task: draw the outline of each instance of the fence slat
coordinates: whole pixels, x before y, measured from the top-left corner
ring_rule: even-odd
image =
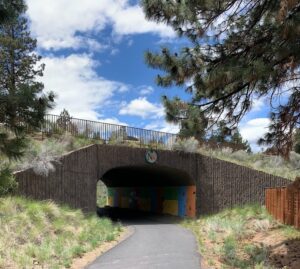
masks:
[[[274,218],[283,223],[288,225],[292,225],[297,228],[300,228],[300,189],[295,188],[292,184],[287,187],[279,188],[269,188],[265,190],[265,205],[267,210]]]

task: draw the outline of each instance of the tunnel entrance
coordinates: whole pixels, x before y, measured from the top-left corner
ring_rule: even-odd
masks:
[[[101,179],[107,187],[107,205],[111,207],[118,208],[129,209],[162,214],[166,214],[183,217],[195,217],[196,213],[196,188],[194,180],[184,171],[172,168],[154,165],[143,165],[139,166],[127,166],[114,168],[106,172]]]

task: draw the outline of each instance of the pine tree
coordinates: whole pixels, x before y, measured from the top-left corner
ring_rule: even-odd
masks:
[[[179,137],[182,138],[195,137],[198,141],[202,141],[205,137],[206,129],[208,123],[201,110],[191,106],[188,106],[178,98],[175,98],[171,103],[165,95],[163,99],[164,106],[166,107],[166,120],[169,122],[174,122],[180,124],[180,128]]]
[[[251,149],[250,145],[248,141],[243,139],[238,129],[236,129],[233,134],[232,134],[230,139],[229,142],[230,143],[235,147],[239,148],[240,150],[244,150],[248,152],[249,153],[251,153]]]
[[[20,0],[9,0],[11,1],[5,0],[0,0],[0,24],[4,22],[9,20],[9,19],[14,17],[25,8],[25,4],[24,1]]]
[[[60,114],[56,122],[57,122],[58,126],[65,131],[66,131],[68,127],[71,123],[71,120],[72,118],[69,113],[66,109],[63,109],[63,110]]]
[[[147,64],[151,67],[162,70],[163,74],[157,76],[157,84],[164,87],[178,86],[185,87],[186,92],[191,94],[191,99],[186,103],[185,112],[181,111],[188,119],[189,107],[197,107],[211,125],[215,124],[221,116],[226,119],[226,124],[236,125],[246,113],[250,111],[254,100],[265,97],[270,99],[273,114],[271,118],[273,122],[268,136],[263,142],[270,144],[275,144],[281,148],[280,154],[287,157],[292,147],[291,141],[293,130],[300,126],[300,89],[299,85],[300,73],[299,65],[300,61],[300,2],[293,0],[270,0],[254,1],[232,0],[217,1],[213,0],[143,0],[142,4],[147,18],[171,26],[179,36],[191,42],[179,51],[173,51],[165,47],[159,52],[147,52],[145,56]],[[168,102],[171,109],[166,113],[172,113],[178,103],[178,99],[172,99]],[[283,95],[287,97],[288,101],[279,105],[278,98]]]
[[[20,157],[25,146],[25,131],[34,130],[40,127],[47,109],[52,107],[54,99],[53,93],[43,94],[44,85],[36,80],[38,77],[43,75],[44,65],[37,65],[41,58],[34,52],[36,48],[36,40],[31,38],[28,29],[28,23],[25,14],[26,8],[24,1],[18,0],[13,1],[9,0],[1,1],[1,6],[4,6],[9,12],[10,16],[0,24],[0,120],[1,124],[0,135],[0,151],[10,157]],[[17,4],[18,9],[14,9]]]
[[[221,143],[228,142],[228,141],[231,136],[231,129],[226,126],[226,123],[223,119],[216,124],[217,127],[216,130],[213,131],[211,136],[209,138],[210,141],[215,141],[213,142]]]
[[[220,120],[216,125],[217,127],[208,138],[208,142],[218,143],[217,144],[222,147],[229,147],[233,149],[234,150],[244,150],[250,153],[251,152],[251,148],[248,141],[243,139],[238,128],[229,128],[224,120]]]

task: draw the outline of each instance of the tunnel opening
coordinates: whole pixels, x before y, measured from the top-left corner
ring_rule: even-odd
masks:
[[[127,166],[114,168],[108,171],[102,176],[101,180],[107,188],[107,199],[106,206],[110,208],[153,213],[158,214],[164,214],[182,217],[195,217],[196,213],[196,190],[195,181],[185,172],[181,170],[173,168],[155,165],[142,165],[138,166]]]

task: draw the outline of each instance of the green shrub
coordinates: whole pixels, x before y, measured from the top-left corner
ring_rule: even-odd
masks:
[[[230,235],[231,236],[226,237],[224,241],[223,245],[221,249],[221,255],[224,261],[230,265],[235,265],[236,255],[237,244],[236,240],[234,236]]]
[[[268,256],[268,252],[266,248],[257,246],[258,245],[249,244],[244,247],[244,251],[249,255],[249,262],[251,262],[253,266],[257,264],[264,264],[267,260]]]
[[[199,141],[192,137],[191,138],[183,139],[179,139],[175,142],[173,146],[173,150],[180,151],[189,152],[187,153],[192,153],[197,152],[197,151],[199,147]]]

